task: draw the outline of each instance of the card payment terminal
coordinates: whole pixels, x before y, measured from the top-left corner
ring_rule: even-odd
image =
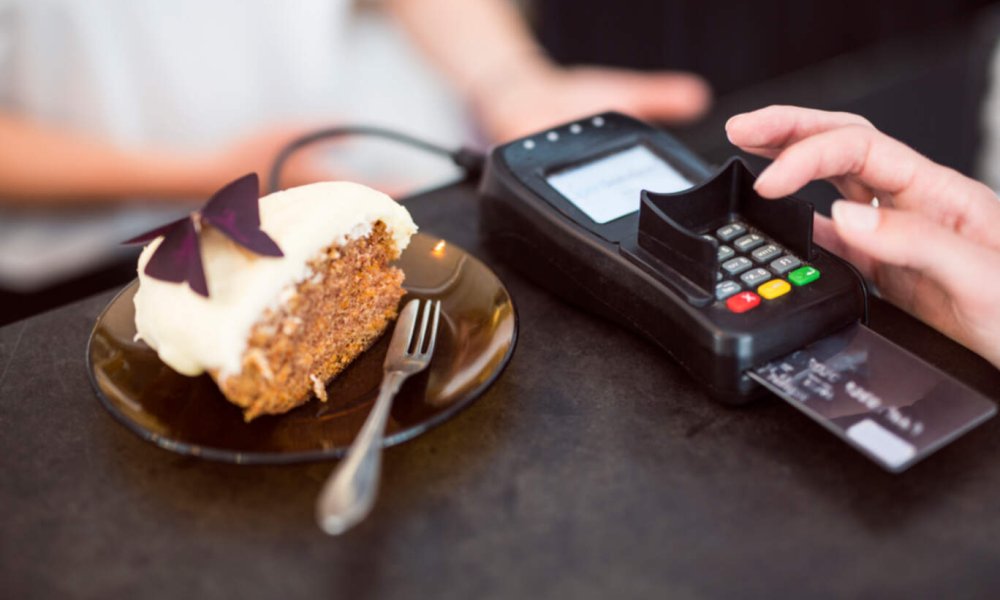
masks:
[[[492,251],[524,270],[530,277],[566,299],[629,327],[659,345],[723,402],[745,403],[759,388],[744,372],[865,318],[864,282],[852,267],[812,243],[813,206],[799,199],[764,200],[753,191],[754,176],[738,157],[715,170],[666,133],[622,114],[606,113],[501,146],[492,152],[482,181],[482,227]]]
[[[656,343],[722,402],[742,405],[766,387],[892,472],[901,471],[993,415],[997,408],[987,398],[865,327],[867,319],[867,294],[864,280],[852,265],[812,243],[813,206],[793,197],[765,201],[752,190],[755,177],[739,157],[714,169],[665,132],[618,113],[605,113],[559,126],[492,149],[480,186],[482,231],[490,251],[560,297],[619,323]]]

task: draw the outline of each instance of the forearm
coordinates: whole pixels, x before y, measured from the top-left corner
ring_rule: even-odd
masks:
[[[0,202],[31,203],[74,203],[121,200],[134,197],[155,198],[188,198],[203,195],[207,171],[196,158],[152,151],[132,152],[122,150],[107,142],[74,133],[69,133],[40,125],[0,111]]]
[[[473,103],[483,102],[501,84],[512,79],[545,74],[554,67],[536,42],[517,10],[509,0],[388,0],[389,8],[421,49]]]

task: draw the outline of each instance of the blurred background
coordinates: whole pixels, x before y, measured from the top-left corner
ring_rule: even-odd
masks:
[[[999,32],[994,2],[983,0],[846,0],[827,2],[709,0],[701,3],[638,0],[622,3],[627,9],[610,9],[611,3],[571,0],[548,0],[533,3],[539,36],[554,58],[566,63],[594,63],[688,70],[706,76],[717,95],[711,113],[689,128],[673,128],[694,148],[718,162],[731,153],[721,127],[730,115],[772,104],[791,104],[861,113],[886,133],[903,140],[934,159],[972,175],[976,171],[984,132],[984,104],[990,76],[989,63]]]
[[[102,199],[68,189],[42,202],[25,195],[19,175],[38,168],[56,170],[75,156],[50,149],[58,135],[84,136],[77,151],[88,157],[106,148],[128,174],[145,174],[149,163],[133,162],[135,148],[157,147],[152,164],[186,164],[185,157],[211,167],[221,154],[259,170],[290,137],[316,126],[377,123],[449,146],[469,145],[485,148],[518,130],[517,111],[507,111],[502,128],[474,89],[488,80],[498,98],[521,77],[517,69],[492,69],[496,52],[488,44],[500,13],[485,12],[483,19],[448,12],[448,1],[253,0],[0,0],[0,325],[125,282],[134,277],[135,249],[120,247],[118,241],[183,214],[208,199],[202,189]],[[531,43],[517,46],[527,71],[543,55],[562,68],[596,65],[653,73],[668,69],[700,75],[711,86],[711,105],[695,118],[657,119],[698,153],[717,163],[734,154],[722,127],[731,115],[776,103],[855,112],[935,160],[1000,187],[1000,8],[986,0],[839,0],[835,2],[715,0],[459,0],[512,8]],[[349,140],[325,146],[311,157],[314,175],[359,180],[401,197],[453,181],[462,174],[440,158],[374,140]],[[552,123],[577,117],[581,106],[603,111],[615,98],[600,87],[592,102],[545,107]],[[435,46],[451,37],[483,40],[482,47],[465,42],[455,60]],[[831,188],[814,184],[803,194],[824,211],[834,197]],[[22,142],[23,127],[42,129],[43,142]],[[540,117],[523,110],[525,128]]]

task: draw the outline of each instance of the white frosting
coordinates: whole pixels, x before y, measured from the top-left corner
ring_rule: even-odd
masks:
[[[157,351],[161,360],[182,374],[193,376],[210,369],[217,369],[221,378],[239,372],[251,328],[268,308],[275,308],[290,296],[295,286],[309,275],[308,262],[329,244],[340,244],[367,235],[376,221],[385,223],[399,251],[405,249],[417,228],[407,211],[385,194],[359,184],[347,182],[324,182],[299,187],[268,195],[260,200],[261,227],[278,245],[285,256],[277,258],[255,255],[243,249],[211,227],[203,228],[200,235],[201,254],[210,295],[207,299],[192,291],[186,283],[176,284],[148,277],[143,271],[148,260],[162,240],[158,238],[145,247],[138,261],[140,286],[134,298],[137,335]]]

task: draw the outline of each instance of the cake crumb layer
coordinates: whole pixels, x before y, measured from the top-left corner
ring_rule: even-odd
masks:
[[[325,385],[378,339],[397,314],[399,302],[403,294],[403,272],[389,263],[399,255],[395,243],[385,224],[380,221],[375,223],[369,235],[355,239],[342,246],[334,245],[326,247],[309,263],[310,275],[288,291],[287,298],[277,309],[267,311],[251,330],[243,357],[241,372],[219,379],[217,371],[211,373],[227,399],[244,409],[244,419],[249,421],[262,414],[280,414],[304,403],[314,395],[325,401]]]

